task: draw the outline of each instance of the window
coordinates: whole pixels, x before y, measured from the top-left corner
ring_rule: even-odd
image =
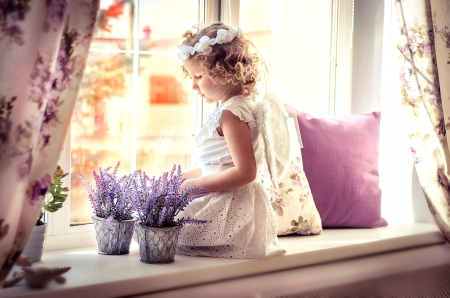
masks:
[[[99,167],[115,166],[120,161],[119,173],[128,173],[137,168],[145,170],[149,174],[158,173],[168,169],[175,163],[181,164],[183,168],[189,167],[191,162],[189,147],[184,144],[184,128],[190,126],[195,116],[193,94],[188,90],[183,89],[178,79],[178,66],[173,54],[178,42],[177,38],[184,29],[194,24],[198,18],[198,0],[186,1],[126,1],[110,0],[102,1],[96,29],[71,127],[71,182],[70,221],[71,225],[78,225],[92,222],[90,207],[85,188],[80,179],[78,172],[92,179],[92,170],[98,171]],[[166,21],[169,12],[174,21],[168,26]]]
[[[187,95],[183,96],[181,88],[172,88],[178,84],[174,76],[160,76],[156,75],[150,77],[149,86],[150,86],[149,103],[150,105],[155,104],[185,104],[188,100]]]
[[[280,97],[301,108],[314,114],[328,115],[329,107],[329,93],[330,53],[332,1],[277,1],[269,0],[259,1],[257,9],[252,0],[240,0],[239,26],[249,33],[254,43],[266,61],[273,88]]]
[[[71,172],[65,183],[70,183],[69,201],[65,205],[62,212],[49,215],[49,226],[46,250],[90,245],[94,245],[91,209],[86,190],[79,177],[79,172],[92,180],[92,171],[101,167],[114,166],[120,161],[119,173],[123,174],[139,168],[152,175],[167,171],[176,163],[187,169],[192,165],[191,150],[185,138],[186,131],[200,126],[202,120],[212,107],[204,106],[192,91],[181,83],[175,53],[181,33],[202,20],[213,21],[219,19],[234,26],[239,26],[249,35],[267,63],[272,80],[271,85],[280,96],[294,105],[312,113],[325,114],[334,113],[335,97],[334,65],[337,27],[334,23],[339,12],[334,1],[262,0],[257,2],[250,0],[229,1],[201,0],[106,0],[101,2],[97,25],[70,130],[61,157],[60,164]]]

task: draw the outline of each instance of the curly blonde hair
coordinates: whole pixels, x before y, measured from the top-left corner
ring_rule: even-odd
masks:
[[[252,41],[241,33],[241,37],[235,37],[231,42],[213,45],[211,53],[207,55],[202,53],[196,53],[188,58],[199,63],[200,68],[204,74],[208,74],[214,83],[228,84],[231,83],[237,87],[244,97],[249,97],[257,92],[256,84],[260,77],[259,65],[260,59],[256,53],[250,53],[249,49]],[[229,30],[230,27],[220,22],[216,22],[202,29],[195,26],[183,34],[184,41],[181,43],[187,46],[193,46],[204,36],[211,38],[215,38],[219,29]],[[189,75],[186,70],[182,65],[182,70],[185,75]]]

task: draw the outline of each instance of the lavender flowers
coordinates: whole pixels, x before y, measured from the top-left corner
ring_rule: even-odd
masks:
[[[133,183],[131,199],[139,224],[143,226],[158,227],[170,227],[178,225],[182,225],[188,223],[203,223],[206,221],[188,218],[175,218],[190,202],[197,198],[205,195],[205,189],[198,187],[189,187],[180,193],[180,187],[184,180],[181,175],[181,167],[174,165],[172,172],[166,172],[158,178],[149,178],[144,171],[137,170],[133,175]],[[189,194],[195,190],[202,190],[202,193],[190,196]]]
[[[179,225],[181,226],[187,223],[203,223],[206,221],[188,218],[176,218],[180,211],[184,210],[187,205],[195,199],[203,196],[207,193],[205,189],[195,186],[186,188],[183,192],[180,192],[180,188],[184,180],[181,175],[181,167],[175,165],[170,173],[166,171],[162,176],[150,178],[144,171],[137,170],[131,174],[118,178],[117,173],[120,163],[119,161],[111,174],[109,171],[111,167],[104,169],[100,168],[98,175],[94,170],[93,172],[95,183],[94,187],[89,183],[85,176],[79,174],[88,191],[88,194],[95,216],[109,220],[128,220],[137,218],[139,224],[143,226],[158,227],[170,227]],[[193,195],[189,195],[196,190],[200,190],[203,192]]]
[[[88,194],[95,216],[109,220],[115,220],[120,221],[133,219],[133,208],[130,197],[132,191],[133,179],[133,175],[126,175],[121,177],[117,177],[117,173],[120,163],[119,161],[111,174],[109,171],[111,167],[104,169],[100,168],[98,175],[94,170],[93,173],[95,181],[95,185],[93,187],[84,176],[80,172],[79,174],[88,191]]]

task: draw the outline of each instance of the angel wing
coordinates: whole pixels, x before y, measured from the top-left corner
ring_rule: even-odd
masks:
[[[264,143],[264,153],[267,163],[268,171],[273,184],[277,186],[279,181],[284,178],[291,162],[295,148],[294,143],[291,139],[292,127],[292,118],[288,115],[280,101],[274,93],[267,93],[264,98],[255,102],[256,106],[256,110],[257,126]]]

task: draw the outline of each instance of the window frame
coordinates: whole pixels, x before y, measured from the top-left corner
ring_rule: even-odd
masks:
[[[352,4],[354,0],[333,0],[332,29],[338,33],[332,35],[331,41],[333,50],[330,54],[330,81],[329,110],[331,115],[348,111],[351,101],[351,62],[352,50],[345,48],[351,38],[351,29],[347,20],[349,15],[353,17]],[[96,245],[93,224],[87,224],[74,226],[70,226],[70,203],[72,194],[69,190],[67,199],[59,212],[46,214],[47,222],[47,230],[46,243],[44,249],[46,251],[75,248]],[[199,10],[198,21],[208,23],[220,20],[235,27],[239,27],[239,0],[198,0],[198,6]],[[138,24],[139,20],[139,1],[136,1],[134,8],[134,41],[132,50],[121,50],[120,52],[133,55],[133,74],[132,98],[137,98],[138,90],[136,77],[138,76],[138,57],[141,53],[139,46]],[[197,97],[194,101],[196,116],[192,125],[196,127],[200,127],[206,116],[213,111],[215,107],[211,105],[206,105]],[[71,169],[71,133],[69,128],[67,133],[59,163],[64,169]],[[70,174],[62,180],[65,185],[70,185]],[[334,90],[337,85],[346,86],[338,90]],[[131,164],[136,164],[135,155],[131,160]],[[344,107],[337,112],[336,106]],[[102,50],[106,52],[118,52],[110,50]],[[337,64],[342,58],[343,64]],[[132,126],[135,127],[135,121]]]

